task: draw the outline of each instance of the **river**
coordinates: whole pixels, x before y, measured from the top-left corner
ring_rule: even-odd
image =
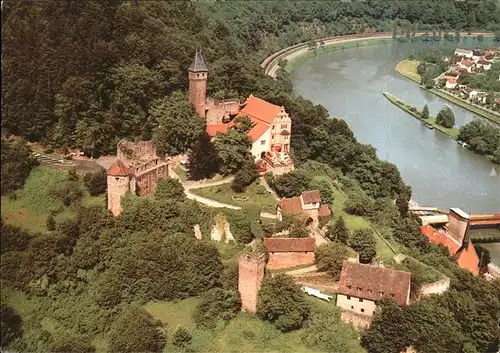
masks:
[[[418,85],[396,73],[395,65],[412,53],[439,44],[422,42],[414,43],[391,42],[372,46],[355,48],[323,54],[308,61],[294,70],[291,74],[295,92],[310,100],[327,108],[331,116],[339,117],[346,120],[359,142],[376,147],[379,158],[389,161],[397,165],[406,183],[412,186],[412,199],[421,205],[445,208],[458,207],[467,212],[476,213],[500,213],[500,167],[466,149],[461,148],[455,141],[435,130],[429,130],[418,121],[392,104],[381,95],[384,90],[419,108],[428,103],[431,115],[435,115],[444,104],[450,104],[456,116],[456,125],[460,126],[478,117],[474,114],[424,90],[420,89]],[[493,165],[498,176],[491,175]]]

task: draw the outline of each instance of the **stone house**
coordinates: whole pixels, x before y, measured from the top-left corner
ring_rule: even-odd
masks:
[[[214,100],[206,96],[206,86],[208,78],[208,69],[201,53],[197,51],[193,62],[189,69],[189,99],[195,108],[198,115],[206,120],[208,135],[215,139],[217,133],[224,133],[234,126],[233,119],[239,116],[246,116],[252,121],[252,127],[247,133],[252,142],[251,152],[260,167],[259,171],[263,173],[270,171],[277,175],[288,173],[294,169],[294,164],[289,154],[291,139],[291,119],[283,106],[277,106],[252,95],[243,103],[236,99],[222,100]]]
[[[267,269],[276,269],[289,268],[301,265],[315,264],[315,238],[264,238],[263,243],[268,252],[268,256]]]
[[[392,269],[363,264],[344,261],[340,277],[337,299],[337,306],[341,307],[343,313],[342,317],[345,322],[351,322],[359,317],[361,326],[367,326],[371,320],[376,308],[378,299],[389,298],[394,300],[400,305],[408,305],[410,297],[411,273]]]
[[[107,172],[107,193],[108,209],[115,217],[122,213],[122,198],[128,192],[140,196],[145,196],[153,193],[159,180],[168,177],[168,161],[157,156],[155,147],[152,141],[143,141],[135,143],[123,140],[117,144],[117,161],[111,166]]]
[[[312,223],[314,228],[318,226],[320,217],[327,217],[331,215],[331,212],[327,204],[322,204],[320,194],[318,190],[304,191],[300,196],[289,198],[283,198],[279,203],[277,207],[277,219],[282,222],[283,214],[289,214],[296,215],[303,214],[309,216],[308,223]]]

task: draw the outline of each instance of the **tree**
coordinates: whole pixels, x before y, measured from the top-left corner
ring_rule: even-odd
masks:
[[[484,41],[484,35],[480,34],[477,36],[477,40],[481,42]]]
[[[69,334],[65,333],[59,333],[56,338],[53,347],[52,351],[55,353],[93,353],[97,350],[91,343],[90,338],[80,335]]]
[[[135,353],[136,352],[162,352],[165,343],[164,338],[158,329],[158,325],[153,320],[150,314],[140,307],[130,306],[125,308],[123,312],[113,324],[110,332],[109,341],[110,343],[109,350],[113,352]]]
[[[315,254],[317,266],[319,271],[325,271],[336,280],[339,278],[342,267],[343,262],[347,257],[348,252],[346,246],[342,244],[338,243],[328,243],[320,246],[316,248]]]
[[[191,341],[192,337],[188,330],[183,326],[178,326],[175,330],[172,335],[172,344],[179,347],[184,347],[188,345]]]
[[[0,309],[0,325],[1,323],[0,332],[0,344],[3,348],[7,347],[11,342],[17,338],[22,336],[23,332],[23,323],[22,319],[16,311],[12,307],[7,304],[2,302]]]
[[[235,173],[240,170],[247,161],[253,158],[250,152],[252,142],[247,134],[237,129],[231,129],[226,133],[217,133],[214,145],[218,155],[220,163],[220,172],[226,175]]]
[[[338,243],[347,244],[349,237],[349,232],[345,224],[345,222],[342,216],[340,216],[338,220],[333,224],[329,223],[328,228],[327,236],[330,240],[340,242]]]
[[[427,105],[424,105],[421,115],[421,118],[426,119],[430,118],[429,117],[429,109]]]
[[[52,213],[50,213],[47,218],[46,221],[46,226],[47,230],[52,231],[54,231],[56,228],[56,223],[54,217]]]
[[[373,258],[376,254],[376,241],[373,234],[373,230],[368,229],[355,230],[350,240],[350,245],[355,251],[359,253],[359,261],[362,263],[370,263]]]
[[[158,124],[153,133],[153,140],[159,155],[174,155],[186,152],[192,148],[205,128],[205,122],[197,116],[194,108],[183,93],[179,92],[174,92],[171,96],[156,100],[152,104],[150,110],[150,115],[156,125]]]
[[[193,318],[196,324],[202,327],[211,328],[215,327],[219,320],[225,322],[229,321],[236,316],[236,313],[240,310],[241,302],[238,293],[232,290],[228,290],[219,288],[214,288],[204,293],[199,304],[197,305],[193,314]]]
[[[253,159],[251,159],[244,163],[241,169],[237,171],[232,182],[231,187],[235,192],[242,192],[251,184],[256,180],[258,176],[257,167]]]
[[[208,178],[212,178],[219,170],[219,161],[217,152],[210,138],[204,130],[198,138],[191,149],[188,153],[188,168],[190,179],[197,180]]]
[[[445,105],[438,113],[436,119],[436,123],[446,128],[452,128],[455,124],[455,117],[453,112],[449,106]]]
[[[84,183],[88,190],[91,196],[96,196],[101,194],[105,192],[107,188],[107,174],[105,169],[102,169],[101,171],[93,173],[89,173],[85,174],[83,179]]]
[[[308,49],[312,51],[313,51],[314,55],[317,55],[317,44],[315,40],[313,39],[311,39],[308,43]]]
[[[168,177],[158,181],[155,191],[154,195],[155,199],[160,200],[169,200],[182,202],[185,198],[184,187],[179,180]]]
[[[304,191],[308,190],[311,182],[311,178],[302,171],[298,170],[285,174],[280,176],[275,179],[273,185],[276,192],[280,197],[292,197],[300,195]]]
[[[310,189],[317,189],[320,193],[321,201],[326,204],[331,204],[333,201],[333,187],[334,187],[332,183],[328,178],[324,177],[315,177],[310,183]]]
[[[1,171],[1,194],[3,195],[9,192],[13,191],[22,187],[32,168],[38,164],[35,158],[31,156],[31,152],[26,143],[20,141],[14,142],[9,141],[2,136],[1,141],[1,162],[2,166]]]
[[[290,276],[283,274],[278,274],[274,276],[266,276],[263,281],[259,295],[257,313],[260,318],[264,320],[269,321],[282,331],[286,332],[301,328],[303,324],[307,319],[310,311],[310,306],[299,287]]]

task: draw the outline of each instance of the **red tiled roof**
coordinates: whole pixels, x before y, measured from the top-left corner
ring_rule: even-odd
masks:
[[[246,102],[242,104],[244,105],[240,112],[241,115],[247,115],[251,117],[255,118],[269,124],[273,121],[281,110],[281,107],[270,103],[254,96],[250,95]]]
[[[130,170],[124,165],[122,161],[118,159],[110,168],[107,172],[107,175],[114,176],[127,176],[131,174]]]
[[[263,243],[269,252],[315,252],[315,238],[307,238],[264,238]]]
[[[451,78],[453,79],[449,79],[448,82],[450,84],[456,84],[457,83],[455,79]]]
[[[474,62],[468,59],[466,59],[462,61],[462,64],[465,66],[469,67],[473,65],[474,63]]]
[[[500,221],[500,214],[486,214],[482,215],[470,215],[469,219],[472,221],[491,220],[495,220]],[[498,99],[500,99],[499,97]]]
[[[256,119],[251,119],[254,124],[254,125],[247,133],[250,139],[254,142],[258,140],[270,127],[271,126],[267,124],[260,121]]]
[[[479,275],[479,258],[472,243],[473,242],[469,242],[467,248],[468,249],[462,249],[456,256],[456,261],[460,267],[468,270],[474,274]]]
[[[302,192],[301,196],[304,203],[304,204],[317,203],[321,202],[321,198],[320,195],[319,190],[309,190],[311,191],[306,191]]]
[[[392,269],[379,267],[346,261],[344,261],[340,277],[338,292],[342,294],[375,301],[384,298],[393,298],[399,305],[406,305],[409,296],[411,279],[411,273]]]
[[[208,135],[212,137],[216,136],[217,132],[224,133],[226,133],[229,128],[235,125],[234,124],[231,120],[231,122],[224,124],[219,124],[207,125],[206,130]]]
[[[454,58],[455,62],[461,62],[463,58],[463,56],[459,55],[455,55]]]
[[[450,252],[453,257],[459,249],[461,245],[450,237],[448,237],[446,233],[437,230],[430,225],[427,225],[419,227],[420,232],[428,238],[433,243],[440,244],[446,247]]]
[[[300,197],[294,197],[292,198],[284,198],[280,201],[279,206],[280,207],[282,212],[284,213],[295,214],[299,214],[303,212],[302,206],[301,202]]]
[[[331,214],[331,212],[327,204],[322,204],[319,209],[318,214],[319,217],[323,217],[330,216]]]
[[[500,104],[500,98],[496,98],[498,99],[495,99],[495,103]]]
[[[481,58],[481,59],[478,60],[477,63],[483,65],[489,65],[490,63],[490,62]]]

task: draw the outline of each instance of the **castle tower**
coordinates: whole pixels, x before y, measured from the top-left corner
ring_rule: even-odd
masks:
[[[195,57],[193,62],[188,70],[189,84],[189,100],[191,104],[195,107],[197,114],[204,118],[205,118],[206,99],[206,87],[208,75],[208,70],[206,66],[201,52],[196,51]]]
[[[238,268],[239,273],[238,278],[238,290],[240,294],[242,306],[242,310],[252,313],[256,313],[257,309],[258,296],[264,275],[265,263],[265,254],[256,255],[248,254],[242,254],[239,259]]]
[[[107,172],[107,189],[108,209],[115,217],[121,214],[122,210],[121,204],[122,198],[130,188],[130,178],[131,174],[127,167],[118,159],[111,167]]]

